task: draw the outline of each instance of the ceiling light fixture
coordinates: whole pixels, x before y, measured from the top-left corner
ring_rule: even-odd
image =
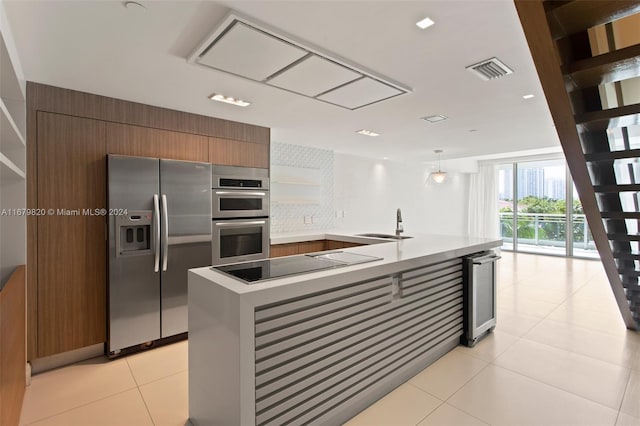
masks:
[[[436,172],[432,172],[429,176],[433,181],[439,184],[444,182],[446,178],[447,173],[442,171],[441,172],[440,164],[440,160],[441,154],[444,150],[434,150],[435,153],[438,154],[438,171]]]
[[[532,94],[527,94],[522,96],[524,100],[525,99],[529,99],[534,98],[534,95]]]
[[[246,107],[250,105],[251,105],[251,103],[246,101],[227,96],[220,94],[213,94],[209,96],[209,99],[220,102],[222,102],[242,107]]]
[[[432,115],[430,116],[422,117],[423,120],[433,123],[446,120],[448,117],[441,115]]]
[[[368,136],[376,137],[380,135],[380,134],[369,130],[363,129],[360,130],[355,133],[357,133]]]
[[[425,18],[415,24],[420,28],[423,29],[425,29],[433,25],[434,25],[434,21],[427,17],[425,17]]]

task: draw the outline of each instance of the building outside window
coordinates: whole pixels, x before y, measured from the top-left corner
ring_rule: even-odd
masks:
[[[503,240],[503,249],[523,252],[567,256],[595,258],[599,257],[583,213],[581,204],[564,160],[560,157],[525,161],[513,161],[501,164],[497,167],[498,203],[500,222],[500,233]]]

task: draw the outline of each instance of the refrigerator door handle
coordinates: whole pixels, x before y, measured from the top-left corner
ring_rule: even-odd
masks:
[[[154,194],[153,199],[154,204],[153,217],[154,239],[154,272],[159,272],[159,268],[160,242],[160,233],[161,235],[160,226],[160,214],[159,201],[158,194]]]
[[[167,199],[166,194],[162,194],[163,219],[164,227],[163,244],[163,253],[162,268],[162,272],[167,271],[168,257],[168,246],[169,246],[168,242],[169,238],[168,219]]]

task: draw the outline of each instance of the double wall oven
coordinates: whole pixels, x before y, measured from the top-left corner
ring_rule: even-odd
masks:
[[[213,165],[212,170],[212,236],[213,244],[212,264],[216,265],[244,261],[264,259],[269,258],[269,184],[268,169]]]

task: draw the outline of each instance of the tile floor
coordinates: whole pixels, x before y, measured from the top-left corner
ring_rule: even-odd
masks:
[[[640,426],[640,334],[626,330],[621,320],[600,264],[595,261],[577,260],[504,252],[499,267],[498,294],[499,317],[496,331],[473,348],[460,346],[348,422],[346,426],[396,426],[533,425],[540,426],[595,425]],[[187,341],[109,362],[101,357],[34,376],[25,396],[21,425],[78,426],[99,426],[188,425],[187,376]]]

